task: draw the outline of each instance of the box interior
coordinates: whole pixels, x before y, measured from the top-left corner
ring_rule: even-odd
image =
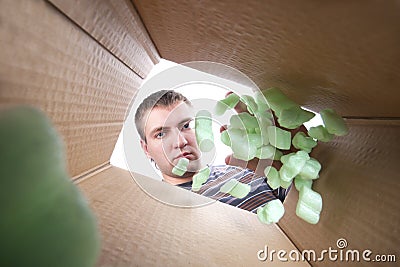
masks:
[[[264,265],[257,258],[257,252],[267,245],[271,249],[299,250],[312,249],[318,251],[334,247],[338,238],[346,238],[350,249],[369,249],[376,253],[396,254],[400,243],[399,232],[400,220],[398,191],[400,119],[398,105],[400,98],[400,25],[398,21],[400,6],[397,1],[331,2],[308,1],[285,3],[278,1],[247,2],[213,1],[170,3],[163,1],[13,1],[3,1],[0,11],[0,32],[2,47],[0,55],[0,106],[27,104],[40,108],[49,116],[64,140],[69,174],[85,194],[98,219],[102,238],[102,250],[98,266],[153,265],[180,266],[189,264],[213,266],[230,265]],[[221,203],[216,203],[193,209],[177,208],[159,202],[142,191],[133,178],[147,179],[141,175],[130,173],[110,165],[109,160],[130,105],[144,79],[161,57],[179,63],[191,61],[212,61],[232,66],[247,75],[262,89],[276,85],[298,103],[317,112],[324,108],[332,108],[345,117],[350,129],[349,135],[318,146],[314,155],[323,165],[320,179],[316,181],[314,189],[322,194],[324,205],[319,224],[311,226],[295,216],[296,191],[292,190],[285,202],[286,214],[278,225],[262,225],[256,215]],[[190,202],[203,203],[204,198],[165,184],[152,184],[148,186],[161,186],[166,193]],[[290,262],[297,265],[330,266],[335,262]],[[201,69],[222,77],[235,80],[229,73],[217,73],[212,69]],[[288,263],[276,261],[275,265]]]

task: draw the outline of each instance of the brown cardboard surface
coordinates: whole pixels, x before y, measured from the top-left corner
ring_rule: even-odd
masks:
[[[157,52],[131,2],[127,0],[109,1],[105,0],[97,1],[73,1],[51,0],[52,3],[87,32],[100,43],[126,64],[142,78],[146,77],[153,65],[159,62],[159,57]]]
[[[129,172],[115,167],[111,167],[78,184],[89,200],[91,206],[97,216],[102,237],[102,251],[97,266],[247,266],[266,266],[269,262],[262,262],[257,259],[257,252],[268,245],[270,249],[284,249],[288,251],[296,248],[292,244],[275,225],[264,225],[259,222],[256,215],[219,202],[199,208],[178,208],[164,204],[147,195],[137,185]],[[165,183],[153,181],[164,190],[174,192],[179,196],[201,201],[204,197]],[[289,265],[309,266],[307,262],[289,263],[274,261],[274,266]]]
[[[45,111],[50,117],[65,140],[70,175],[75,176],[109,160],[119,133],[122,127],[126,111],[131,100],[140,84],[142,79],[101,46],[50,4],[43,1],[2,1],[0,12],[0,35],[1,39],[0,66],[0,106],[23,104],[35,105]],[[151,65],[142,69],[147,72],[152,66],[151,60],[144,61]],[[144,53],[139,57],[147,57]]]
[[[319,179],[314,182],[313,189],[321,194],[323,198],[323,208],[320,221],[317,225],[311,225],[301,220],[294,214],[298,196],[295,190],[291,191],[285,203],[286,212],[279,225],[300,250],[313,249],[319,252],[330,247],[337,249],[336,242],[339,238],[346,238],[348,245],[347,249],[357,249],[361,251],[369,248],[374,254],[396,254],[399,258],[400,236],[400,186],[399,179],[400,165],[400,121],[347,120],[350,127],[350,132],[348,136],[338,138],[326,144],[321,144],[316,148],[314,157],[320,161],[323,167]],[[329,261],[310,263],[314,266],[333,266],[339,262]],[[359,264],[366,265],[366,261]],[[391,263],[385,263],[386,267]]]
[[[371,117],[400,117],[398,106],[400,99],[399,89],[400,83],[400,26],[399,19],[400,5],[398,1],[280,1],[276,0],[260,1],[184,1],[177,4],[173,1],[147,1],[133,0],[162,58],[180,63],[191,61],[205,60],[219,62],[236,68],[252,78],[261,89],[273,86],[281,87],[288,95],[299,103],[316,111],[328,107],[336,109],[342,116]]]

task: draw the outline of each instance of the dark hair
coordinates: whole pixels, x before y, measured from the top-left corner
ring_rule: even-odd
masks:
[[[144,130],[144,121],[145,117],[148,113],[150,111],[155,107],[159,107],[160,106],[164,107],[168,107],[173,105],[181,101],[182,101],[191,106],[191,102],[187,98],[181,94],[172,90],[160,90],[150,95],[144,99],[137,109],[135,116],[135,125],[141,139],[146,141]]]

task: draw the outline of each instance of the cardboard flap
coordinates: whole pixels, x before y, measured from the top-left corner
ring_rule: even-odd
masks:
[[[95,167],[108,162],[119,134],[121,130],[127,108],[142,80],[138,75],[111,54],[50,4],[43,1],[3,1],[0,11],[0,19],[1,23],[0,32],[2,47],[0,55],[0,106],[28,104],[35,106],[45,111],[51,119],[64,139],[68,161],[68,168],[71,176],[75,176]],[[150,60],[144,61],[151,65],[142,70],[149,70],[153,64]],[[140,58],[149,56],[141,53]],[[139,35],[141,28],[137,29]]]
[[[266,245],[270,249],[289,251],[297,250],[290,241],[280,230],[276,225],[265,225],[258,221],[257,215],[220,202],[213,202],[213,204],[195,208],[179,208],[164,204],[146,194],[137,185],[129,172],[115,167],[111,167],[78,184],[89,200],[90,204],[98,219],[102,238],[102,252],[97,266],[130,266],[133,262],[138,266],[264,266],[269,263],[258,260],[257,254],[259,250],[264,250]],[[160,190],[174,192],[179,198],[204,199],[206,198],[174,186],[147,178],[155,186],[159,186]],[[290,263],[297,266],[309,266],[307,262],[302,261]],[[280,262],[275,257],[274,266],[288,265],[288,262]]]
[[[400,121],[390,121],[348,120],[350,131],[348,136],[337,138],[328,143],[318,145],[313,152],[315,158],[319,160],[323,166],[319,179],[314,182],[313,189],[321,194],[323,199],[323,206],[320,222],[316,225],[310,225],[296,216],[295,211],[298,195],[296,190],[291,191],[285,203],[286,214],[279,224],[287,235],[296,245],[300,250],[313,249],[319,252],[330,247],[337,250],[336,241],[341,238],[346,239],[348,245],[346,249],[371,250],[374,254],[396,254],[400,245],[399,233],[400,219],[400,194],[400,184],[398,180],[400,169],[399,163],[400,155]],[[315,263],[315,265],[332,266],[338,263],[327,259],[322,263]]]
[[[277,85],[295,101],[315,111],[319,111],[324,108],[334,108],[341,116],[374,117],[400,117],[399,101],[400,71],[400,24],[398,20],[400,5],[395,1],[317,1],[200,1],[187,1],[176,4],[169,1],[144,1],[134,0],[135,5],[158,50],[163,58],[179,63],[191,61],[212,61],[225,64],[241,71],[248,76],[262,89]]]
[[[160,58],[138,15],[131,2],[126,0],[108,1],[71,1],[53,0],[49,1],[56,6],[62,12],[90,34],[93,38],[124,63],[142,78],[145,78],[150,71],[153,65],[158,63]]]

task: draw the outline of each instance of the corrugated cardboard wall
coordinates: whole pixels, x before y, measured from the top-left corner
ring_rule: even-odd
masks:
[[[98,216],[98,220],[102,234],[102,252],[99,258],[97,266],[169,266],[173,267],[188,266],[268,266],[269,261],[258,261],[257,252],[269,245],[269,249],[282,249],[288,251],[297,250],[290,240],[274,225],[262,225],[255,214],[218,202],[201,207],[193,208],[180,208],[162,203],[144,192],[134,181],[128,171],[112,167],[95,175],[79,184],[84,193],[88,196],[92,206]],[[136,178],[146,179],[150,183],[170,196],[190,200],[200,200],[206,198],[180,188],[136,174]],[[272,266],[310,266],[307,261],[291,262],[279,262],[275,256]]]
[[[400,5],[398,1],[316,1],[280,1],[276,0],[256,1],[183,1],[177,5],[174,0],[160,1],[146,1],[134,0],[135,5],[161,56],[166,59],[179,63],[190,61],[207,60],[222,63],[235,68],[247,75],[262,89],[273,86],[279,86],[291,97],[303,105],[317,111],[328,106],[335,109],[343,116],[357,116],[400,117],[398,88],[400,83],[400,26],[399,19]]]
[[[68,166],[71,176],[78,176],[94,168],[108,163],[110,157],[122,126],[128,106],[135,94],[141,82],[159,59],[157,52],[137,17],[131,2],[121,1],[100,1],[96,4],[72,3],[60,5],[64,10],[60,11],[50,3],[43,1],[1,1],[0,18],[1,24],[0,31],[2,52],[0,54],[0,105],[30,104],[39,107],[49,115],[64,139],[68,158]],[[71,13],[72,20],[67,16]]]
[[[133,1],[162,57],[180,63],[199,60],[215,61],[234,67],[246,74],[262,89],[272,86],[279,86],[295,101],[317,112],[324,108],[334,108],[340,114],[348,119],[350,134],[318,147],[313,155],[323,163],[320,180],[315,182],[314,189],[322,194],[324,201],[321,222],[315,226],[307,224],[294,215],[297,198],[296,192],[292,190],[285,204],[287,213],[279,225],[299,249],[314,249],[319,252],[330,247],[335,249],[338,238],[345,238],[350,249],[370,249],[375,253],[397,254],[400,243],[400,200],[398,179],[400,154],[400,110],[398,106],[400,102],[400,2],[393,1],[192,1],[176,4],[171,1]],[[329,260],[322,262],[311,262],[313,266],[337,264]]]
[[[400,242],[400,228],[399,197],[400,184],[398,180],[400,169],[398,162],[400,158],[400,121],[364,120],[348,120],[350,131],[349,135],[344,138],[338,138],[315,149],[314,157],[320,160],[323,167],[319,180],[314,183],[314,189],[322,194],[324,205],[320,221],[317,225],[311,225],[297,218],[295,212],[296,204],[298,197],[297,191],[292,190],[285,205],[286,213],[279,225],[291,240],[301,249],[314,249],[321,251],[330,247],[337,249],[336,243],[338,239],[343,238],[347,240],[348,245],[346,249],[371,250],[375,254],[398,254]],[[326,261],[322,263],[310,263],[314,266],[322,264],[324,266],[334,265],[338,262]],[[361,261],[360,266],[367,263]],[[390,262],[384,264],[390,266]]]

